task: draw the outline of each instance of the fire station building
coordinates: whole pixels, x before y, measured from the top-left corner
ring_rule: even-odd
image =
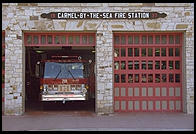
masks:
[[[92,68],[96,78],[91,80],[94,85],[95,109],[96,114],[108,114],[116,112],[183,112],[189,114],[194,114],[194,3],[2,3],[2,53],[2,107],[4,115],[21,115],[25,113],[27,98],[36,98],[38,88],[32,81],[35,71],[36,59],[43,59],[50,53],[58,53],[66,51],[70,56],[74,50],[86,56],[93,57],[94,65]]]

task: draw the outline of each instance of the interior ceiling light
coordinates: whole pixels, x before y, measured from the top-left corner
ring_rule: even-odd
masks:
[[[44,53],[44,51],[38,50],[36,50],[36,53],[40,53],[38,54]]]

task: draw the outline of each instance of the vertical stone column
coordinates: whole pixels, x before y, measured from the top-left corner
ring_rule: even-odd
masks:
[[[24,95],[22,90],[23,83],[24,85],[22,78],[22,31],[16,27],[14,26],[18,24],[16,22],[15,24],[11,24],[6,28],[5,33],[5,78],[5,115],[20,115],[24,113]]]
[[[186,95],[185,93],[186,97],[185,96],[186,100],[184,100],[188,103],[184,106],[186,106],[187,113],[189,114],[193,114],[194,112],[194,37],[191,35],[193,35],[193,31],[189,31],[187,32],[186,33],[186,59],[185,63],[186,67]]]
[[[102,29],[97,31],[97,36],[96,41],[97,39],[96,46],[96,105],[95,103],[96,109],[96,113],[101,114],[108,114],[113,113],[113,76],[112,78],[113,72],[113,55],[112,36],[112,31],[109,30],[107,25],[103,23],[103,25],[101,25]]]

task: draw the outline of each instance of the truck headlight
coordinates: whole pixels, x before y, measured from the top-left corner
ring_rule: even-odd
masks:
[[[86,83],[85,87],[88,91],[89,87]]]
[[[43,85],[43,91],[46,92],[47,92],[48,88],[48,85]]]
[[[43,90],[43,86],[41,84],[40,89],[41,92]]]
[[[83,92],[85,95],[87,91],[86,88],[85,89],[84,87],[82,92]]]

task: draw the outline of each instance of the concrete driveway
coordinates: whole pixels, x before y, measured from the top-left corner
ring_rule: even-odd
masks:
[[[98,115],[91,111],[32,111],[28,112],[21,116],[2,116],[2,130],[5,131],[194,131],[194,115],[190,115],[183,113],[158,113],[156,112],[152,113],[148,112],[130,113],[116,113],[109,115]]]

